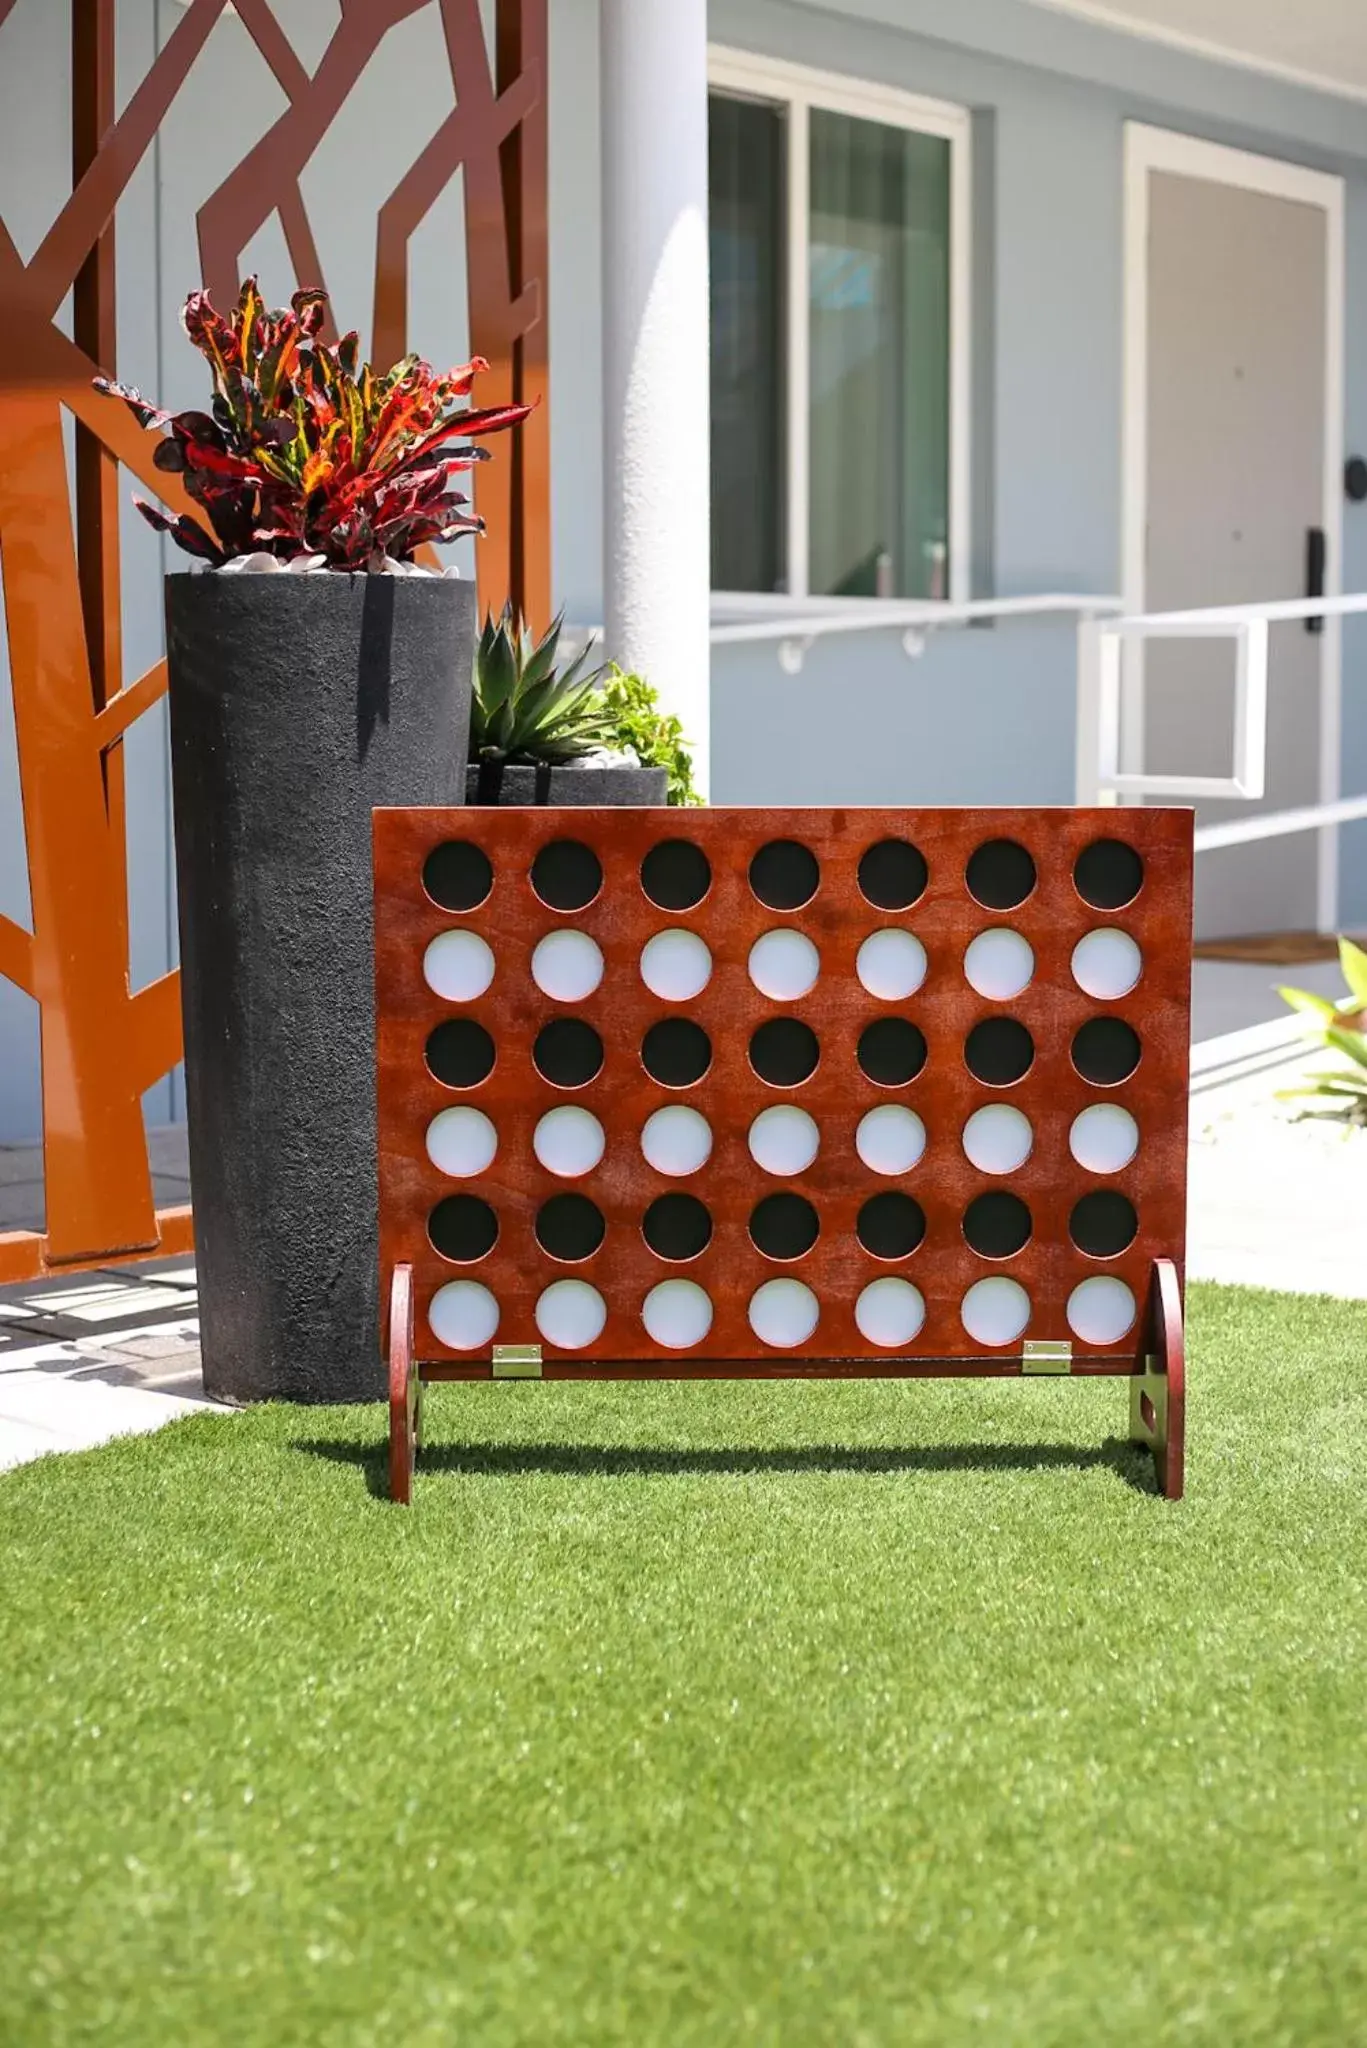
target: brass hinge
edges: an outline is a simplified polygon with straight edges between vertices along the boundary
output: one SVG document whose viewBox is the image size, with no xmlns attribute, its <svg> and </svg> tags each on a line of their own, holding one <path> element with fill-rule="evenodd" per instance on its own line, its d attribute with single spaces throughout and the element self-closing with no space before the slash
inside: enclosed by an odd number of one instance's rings
<svg viewBox="0 0 1367 2048">
<path fill-rule="evenodd" d="M 1069 1340 L 1027 1340 L 1023 1346 L 1022 1369 L 1023 1375 L 1066 1375 L 1072 1370 L 1072 1346 Z"/>
<path fill-rule="evenodd" d="M 497 1378 L 522 1379 L 540 1379 L 542 1375 L 542 1354 L 540 1345 L 495 1345 L 492 1354 L 492 1377 Z"/>
</svg>

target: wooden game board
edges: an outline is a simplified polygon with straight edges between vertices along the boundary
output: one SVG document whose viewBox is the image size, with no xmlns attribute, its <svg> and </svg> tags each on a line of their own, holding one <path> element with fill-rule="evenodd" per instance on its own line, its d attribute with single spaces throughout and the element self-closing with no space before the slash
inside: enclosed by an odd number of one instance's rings
<svg viewBox="0 0 1367 2048">
<path fill-rule="evenodd" d="M 1135 1433 L 1153 1446 L 1164 1491 L 1181 1492 L 1181 1279 L 1185 1223 L 1192 851 L 1191 813 L 1171 810 L 469 810 L 376 811 L 375 852 L 381 1263 L 390 1314 L 395 1496 L 408 1498 L 422 1378 L 1111 1373 L 1132 1377 Z"/>
</svg>

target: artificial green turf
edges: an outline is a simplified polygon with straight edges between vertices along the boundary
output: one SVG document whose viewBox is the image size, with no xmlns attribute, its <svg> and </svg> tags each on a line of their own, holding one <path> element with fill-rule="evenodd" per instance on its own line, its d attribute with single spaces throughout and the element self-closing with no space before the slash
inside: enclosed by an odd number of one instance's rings
<svg viewBox="0 0 1367 2048">
<path fill-rule="evenodd" d="M 1364 1607 L 1367 1315 L 1362 1306 L 1195 1289 L 1188 1501 L 1156 1500 L 1147 1459 L 1123 1446 L 1125 1389 L 1111 1382 L 440 1387 L 428 1404 L 432 1446 L 410 1513 L 384 1503 L 379 1410 L 261 1409 L 22 1468 L 0 1483 L 0 2040 L 7 2044 L 203 2044 L 841 2044 L 1345 2044 L 1367 2040 Z"/>
</svg>

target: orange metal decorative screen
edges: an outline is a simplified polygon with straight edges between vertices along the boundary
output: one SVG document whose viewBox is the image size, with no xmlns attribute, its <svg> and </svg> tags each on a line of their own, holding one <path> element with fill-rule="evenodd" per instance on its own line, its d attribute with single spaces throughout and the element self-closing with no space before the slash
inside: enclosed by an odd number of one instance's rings
<svg viewBox="0 0 1367 2048">
<path fill-rule="evenodd" d="M 141 80 L 116 109 L 114 0 L 71 0 L 72 192 L 26 265 L 0 218 L 0 545 L 32 928 L 0 916 L 0 972 L 36 1001 L 40 1015 L 47 1230 L 0 1233 L 0 1281 L 26 1280 L 48 1270 L 189 1248 L 190 1210 L 156 1210 L 140 1097 L 181 1058 L 178 974 L 130 992 L 122 741 L 127 730 L 166 690 L 165 663 L 125 681 L 120 643 L 119 464 L 172 510 L 193 511 L 173 477 L 151 466 L 156 439 L 90 390 L 94 372 L 144 374 L 114 361 L 116 210 L 227 3 L 192 0 Z M 335 27 L 310 71 L 265 0 L 236 0 L 235 11 L 287 105 L 196 214 L 202 276 L 222 305 L 236 295 L 242 251 L 273 214 L 280 222 L 298 282 L 326 285 L 300 178 L 389 31 L 424 9 L 439 16 L 455 104 L 376 212 L 372 356 L 388 362 L 405 350 L 411 237 L 459 169 L 463 174 L 471 351 L 489 358 L 483 402 L 540 399 L 537 410 L 480 478 L 479 508 L 490 526 L 478 558 L 482 601 L 497 606 L 508 596 L 533 620 L 547 616 L 550 592 L 546 278 L 547 0 L 498 0 L 492 66 L 475 0 L 340 0 Z M 75 492 L 68 491 L 63 413 L 75 419 Z M 0 0 L 0 65 L 14 2 Z M 71 336 L 57 318 L 72 292 Z"/>
</svg>

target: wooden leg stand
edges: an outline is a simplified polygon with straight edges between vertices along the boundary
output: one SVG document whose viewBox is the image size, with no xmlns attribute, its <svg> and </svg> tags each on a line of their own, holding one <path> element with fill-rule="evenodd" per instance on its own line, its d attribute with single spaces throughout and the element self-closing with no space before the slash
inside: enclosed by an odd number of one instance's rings
<svg viewBox="0 0 1367 2048">
<path fill-rule="evenodd" d="M 1167 1500 L 1180 1500 L 1184 1487 L 1185 1421 L 1185 1372 L 1182 1304 L 1176 1269 L 1171 1261 L 1161 1260 L 1154 1263 L 1144 1329 L 1143 1349 L 1131 1382 L 1130 1439 L 1146 1445 L 1152 1451 L 1159 1490 Z"/>
<path fill-rule="evenodd" d="M 412 1270 L 408 1264 L 398 1264 L 394 1270 L 391 1285 L 388 1334 L 390 1435 L 389 1470 L 391 1500 L 405 1505 L 410 1503 L 420 1421 L 421 1383 L 414 1357 Z"/>
</svg>

